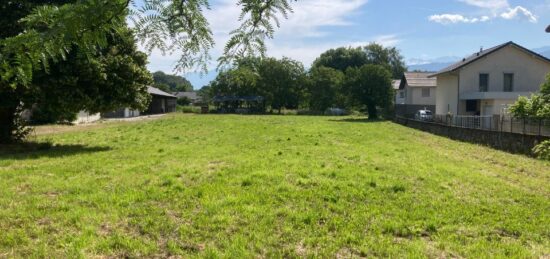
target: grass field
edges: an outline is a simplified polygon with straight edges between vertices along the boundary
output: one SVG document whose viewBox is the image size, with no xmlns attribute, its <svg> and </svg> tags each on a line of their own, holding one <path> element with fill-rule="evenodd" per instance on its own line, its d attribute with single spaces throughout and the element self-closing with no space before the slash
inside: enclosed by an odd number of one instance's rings
<svg viewBox="0 0 550 259">
<path fill-rule="evenodd" d="M 74 131 L 39 136 L 37 140 L 53 142 L 55 146 L 41 145 L 36 151 L 11 154 L 5 150 L 0 156 L 0 257 L 222 257 L 472 257 L 550 258 L 550 163 L 438 137 L 388 122 L 369 122 L 356 118 L 279 116 L 229 116 L 171 115 L 157 120 L 126 123 L 109 123 Z"/>
</svg>

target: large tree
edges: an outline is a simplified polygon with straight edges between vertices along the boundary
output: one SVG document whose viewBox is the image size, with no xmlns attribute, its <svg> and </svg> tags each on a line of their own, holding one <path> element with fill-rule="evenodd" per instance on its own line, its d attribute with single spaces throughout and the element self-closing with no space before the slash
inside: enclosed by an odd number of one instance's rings
<svg viewBox="0 0 550 259">
<path fill-rule="evenodd" d="M 265 58 L 261 63 L 259 68 L 260 82 L 259 80 L 260 95 L 264 96 L 266 100 L 266 104 L 270 106 L 272 109 L 277 110 L 280 115 L 282 108 L 294 109 L 298 108 L 304 94 L 306 77 L 304 66 L 299 62 L 288 58 L 284 58 L 279 60 L 274 58 Z"/>
<path fill-rule="evenodd" d="M 373 120 L 378 118 L 378 108 L 387 108 L 392 104 L 393 92 L 391 74 L 388 69 L 383 66 L 377 65 L 365 65 L 358 68 L 351 67 L 347 69 L 345 86 L 349 94 L 349 95 L 356 104 L 366 107 L 369 119 Z"/>
<path fill-rule="evenodd" d="M 405 65 L 404 58 L 396 47 L 385 47 L 379 44 L 371 43 L 363 48 L 367 56 L 367 64 L 371 64 L 380 65 L 384 66 L 392 72 L 392 78 L 397 79 L 402 78 L 403 74 L 407 69 Z"/>
<path fill-rule="evenodd" d="M 147 91 L 147 86 L 152 84 L 152 78 L 146 67 L 147 57 L 145 53 L 137 51 L 134 38 L 128 29 L 121 28 L 118 33 L 114 33 L 108 38 L 109 46 L 92 55 L 87 56 L 75 47 L 68 55 L 66 60 L 52 64 L 47 71 L 36 71 L 33 79 L 32 86 L 23 98 L 25 103 L 34 105 L 33 122 L 56 122 L 62 120 L 72 121 L 75 117 L 77 112 L 84 110 L 94 113 L 111 111 L 123 107 L 129 107 L 140 110 L 146 110 L 150 97 Z"/>
<path fill-rule="evenodd" d="M 255 72 L 250 69 L 246 67 L 238 67 L 229 70 L 220 72 L 216 78 L 216 79 L 211 82 L 210 86 L 210 90 L 214 95 L 229 96 L 249 96 L 258 95 L 258 91 L 257 84 L 259 77 Z"/>
<path fill-rule="evenodd" d="M 406 69 L 404 59 L 397 48 L 393 47 L 385 47 L 376 43 L 372 43 L 363 47 L 343 47 L 335 49 L 331 49 L 321 54 L 314 62 L 312 66 L 313 68 L 322 66 L 336 69 L 345 72 L 350 67 L 360 67 L 367 64 L 381 65 L 390 70 L 392 74 L 392 78 L 401 78 Z"/>
<path fill-rule="evenodd" d="M 338 70 L 321 66 L 319 67 L 312 68 L 309 74 L 308 91 L 308 101 L 310 109 L 322 112 L 331 107 L 338 107 L 342 108 L 346 106 L 345 98 L 346 98 L 342 88 L 344 80 L 344 73 Z"/>
<path fill-rule="evenodd" d="M 13 140 L 18 119 L 17 112 L 23 101 L 20 96 L 38 86 L 32 84 L 35 72 L 43 70 L 47 71 L 50 64 L 67 58 L 74 47 L 87 56 L 93 56 L 99 49 L 108 48 L 110 35 L 119 31 L 130 17 L 136 37 L 150 50 L 157 49 L 166 52 L 181 51 L 181 56 L 176 65 L 177 70 L 197 68 L 205 70 L 210 57 L 209 51 L 214 45 L 212 34 L 207 21 L 203 14 L 204 10 L 210 7 L 208 0 L 189 1 L 185 0 L 108 0 L 69 1 L 65 4 L 56 6 L 60 2 L 52 1 L 2 1 L 0 17 L 7 19 L 1 24 L 11 28 L 0 37 L 0 116 L 0 143 Z M 278 24 L 278 14 L 285 16 L 291 11 L 290 0 L 240 0 L 236 3 L 242 7 L 241 21 L 242 25 L 232 32 L 230 39 L 225 47 L 223 57 L 219 60 L 223 64 L 242 56 L 265 53 L 265 39 L 273 37 L 274 29 Z M 30 15 L 28 9 L 20 12 L 18 8 L 25 8 L 27 3 L 37 3 L 43 6 L 32 5 Z M 12 14 L 15 9 L 18 14 Z"/>
<path fill-rule="evenodd" d="M 248 57 L 235 61 L 231 69 L 220 72 L 216 79 L 211 82 L 209 92 L 214 95 L 257 96 L 264 96 L 265 104 L 273 110 L 277 110 L 280 113 L 283 108 L 293 109 L 298 107 L 303 98 L 306 79 L 306 74 L 303 66 L 300 62 L 287 58 L 280 59 L 272 58 L 256 58 Z"/>
<path fill-rule="evenodd" d="M 360 67 L 368 63 L 367 56 L 363 49 L 359 47 L 355 48 L 349 47 L 340 47 L 340 48 L 328 50 L 320 55 L 313 63 L 312 68 L 321 67 L 326 67 L 335 69 L 344 72 L 350 67 Z"/>
</svg>

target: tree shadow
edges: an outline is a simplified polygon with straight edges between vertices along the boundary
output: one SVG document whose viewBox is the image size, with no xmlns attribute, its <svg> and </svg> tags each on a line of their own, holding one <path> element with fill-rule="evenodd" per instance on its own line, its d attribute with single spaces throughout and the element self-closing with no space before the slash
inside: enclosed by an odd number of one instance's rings
<svg viewBox="0 0 550 259">
<path fill-rule="evenodd" d="M 332 119 L 328 121 L 335 122 L 354 123 L 378 123 L 386 121 L 386 120 L 381 119 L 377 119 L 359 118 L 348 118 L 344 119 Z"/>
<path fill-rule="evenodd" d="M 113 149 L 110 147 L 93 147 L 82 145 L 58 145 L 47 142 L 26 142 L 23 143 L 0 145 L 0 160 L 6 159 L 27 160 L 43 158 L 43 157 L 50 158 L 62 157 L 90 153 L 103 152 L 111 150 Z"/>
</svg>

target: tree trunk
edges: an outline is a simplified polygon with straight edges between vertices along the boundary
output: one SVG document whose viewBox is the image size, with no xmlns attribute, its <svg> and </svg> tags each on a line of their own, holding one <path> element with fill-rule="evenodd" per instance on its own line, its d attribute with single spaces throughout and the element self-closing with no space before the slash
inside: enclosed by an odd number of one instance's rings
<svg viewBox="0 0 550 259">
<path fill-rule="evenodd" d="M 367 104 L 368 118 L 370 120 L 374 120 L 378 119 L 378 115 L 376 105 L 372 104 Z"/>
</svg>

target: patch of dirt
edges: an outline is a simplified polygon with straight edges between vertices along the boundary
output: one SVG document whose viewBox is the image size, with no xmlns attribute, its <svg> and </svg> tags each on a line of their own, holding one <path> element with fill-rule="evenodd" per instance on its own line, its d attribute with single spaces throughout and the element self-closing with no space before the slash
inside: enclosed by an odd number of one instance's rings
<svg viewBox="0 0 550 259">
<path fill-rule="evenodd" d="M 131 118 L 111 119 L 103 119 L 99 121 L 88 123 L 72 125 L 43 125 L 32 127 L 33 131 L 30 137 L 34 137 L 42 135 L 56 134 L 60 133 L 73 132 L 83 131 L 101 128 L 110 125 L 117 123 L 131 122 L 142 121 L 155 120 L 161 118 L 167 114 L 160 114 L 162 115 L 157 115 L 143 116 Z"/>
</svg>

